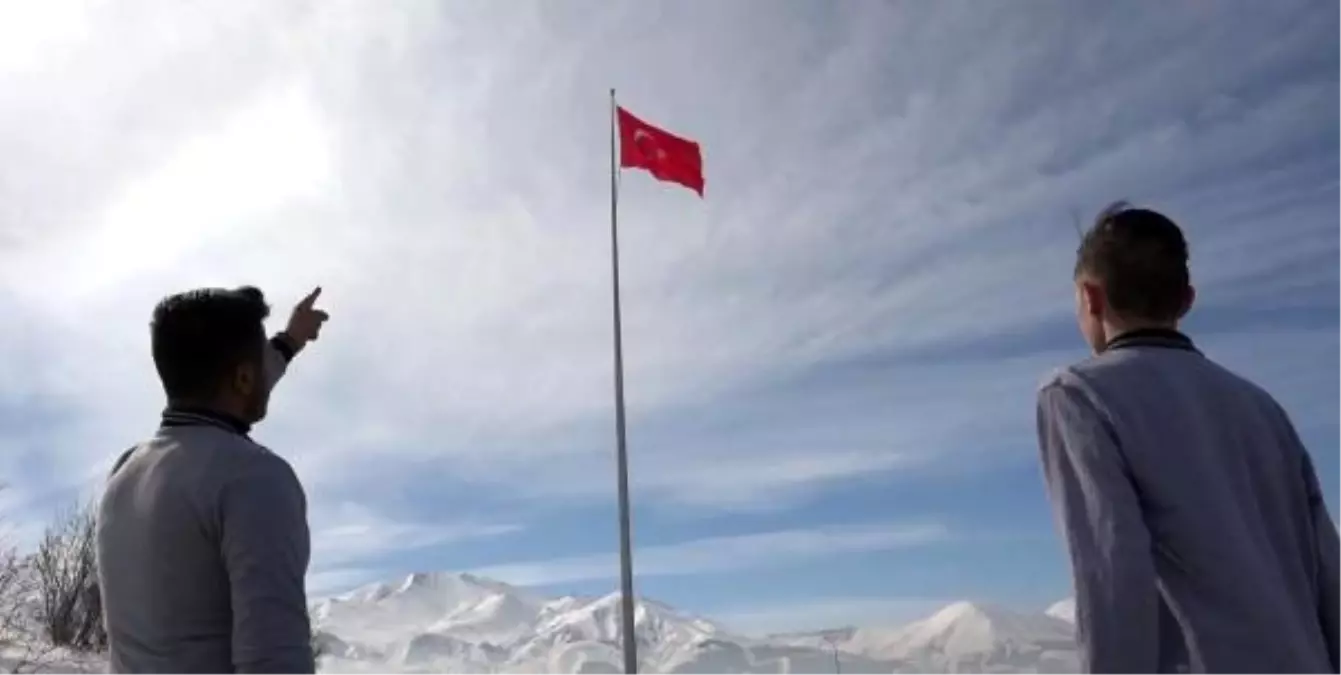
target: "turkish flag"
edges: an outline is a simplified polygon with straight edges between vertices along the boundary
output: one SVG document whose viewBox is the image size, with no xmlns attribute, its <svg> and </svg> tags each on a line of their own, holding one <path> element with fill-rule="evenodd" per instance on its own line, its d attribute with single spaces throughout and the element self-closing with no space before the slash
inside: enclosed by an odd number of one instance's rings
<svg viewBox="0 0 1341 675">
<path fill-rule="evenodd" d="M 645 169 L 659 180 L 677 183 L 693 190 L 702 198 L 704 190 L 704 180 L 699 145 L 642 121 L 621 107 L 617 107 L 617 112 L 620 141 L 620 167 Z"/>
</svg>

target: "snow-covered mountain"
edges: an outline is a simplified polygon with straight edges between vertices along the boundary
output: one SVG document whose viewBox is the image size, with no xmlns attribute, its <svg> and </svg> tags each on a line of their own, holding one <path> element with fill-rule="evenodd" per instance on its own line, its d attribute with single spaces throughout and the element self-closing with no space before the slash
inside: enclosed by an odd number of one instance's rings
<svg viewBox="0 0 1341 675">
<path fill-rule="evenodd" d="M 1078 668 L 1074 647 L 1073 629 L 1070 624 L 1046 615 L 1024 614 L 1003 609 L 960 602 L 946 607 L 928 618 L 894 629 L 859 629 L 839 648 L 870 658 L 906 662 L 922 672 L 1073 672 Z"/>
<path fill-rule="evenodd" d="M 1056 603 L 1047 609 L 1045 613 L 1049 616 L 1074 624 L 1075 620 L 1076 607 L 1074 598 L 1066 598 Z"/>
<path fill-rule="evenodd" d="M 546 597 L 503 583 L 467 574 L 413 574 L 397 583 L 375 584 L 314 604 L 312 614 L 325 672 L 528 672 L 613 673 L 623 670 L 619 640 L 621 609 L 616 594 L 600 597 Z M 641 668 L 645 672 L 719 673 L 833 672 L 837 664 L 845 674 L 974 670 L 984 672 L 1056 672 L 1076 669 L 1070 623 L 1044 615 L 1026 615 L 959 602 L 922 621 L 894 629 L 845 628 L 822 632 L 758 638 L 737 634 L 703 617 L 692 616 L 650 599 L 639 599 L 635 612 Z"/>
<path fill-rule="evenodd" d="M 530 631 L 545 609 L 547 600 L 515 587 L 467 574 L 415 573 L 395 585 L 379 583 L 361 588 L 343 596 L 319 602 L 313 609 L 312 617 L 319 629 L 336 636 L 348 643 L 351 639 L 365 645 L 391 645 L 421 634 L 449 635 L 467 642 L 498 645 L 515 641 Z"/>
</svg>

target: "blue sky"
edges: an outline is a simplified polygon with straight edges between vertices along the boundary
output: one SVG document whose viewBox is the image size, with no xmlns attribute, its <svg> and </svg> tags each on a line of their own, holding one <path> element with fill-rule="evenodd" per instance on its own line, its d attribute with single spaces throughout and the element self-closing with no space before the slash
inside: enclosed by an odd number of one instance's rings
<svg viewBox="0 0 1341 675">
<path fill-rule="evenodd" d="M 1086 356 L 1072 319 L 1073 221 L 1120 197 L 1166 211 L 1189 235 L 1199 301 L 1186 326 L 1208 354 L 1266 386 L 1286 405 L 1314 455 L 1334 514 L 1338 496 L 1338 7 L 1321 2 L 1025 3 L 358 3 L 300 4 L 247 0 L 185 8 L 173 3 L 16 3 L 0 6 L 0 459 L 5 516 L 19 540 L 30 543 L 57 505 L 93 491 L 117 453 L 152 430 L 160 403 L 144 326 L 158 297 L 194 285 L 260 284 L 282 314 L 308 288 L 321 283 L 333 322 L 282 385 L 256 438 L 292 460 L 309 491 L 314 547 L 311 589 L 316 595 L 418 570 L 471 570 L 558 593 L 606 593 L 616 586 L 608 257 L 608 87 L 634 113 L 703 144 L 707 199 L 632 172 L 624 176 L 620 215 L 638 591 L 752 631 L 896 622 L 960 598 L 1037 610 L 1069 593 L 1067 568 L 1044 495 L 1033 440 L 1034 387 L 1049 369 Z"/>
</svg>

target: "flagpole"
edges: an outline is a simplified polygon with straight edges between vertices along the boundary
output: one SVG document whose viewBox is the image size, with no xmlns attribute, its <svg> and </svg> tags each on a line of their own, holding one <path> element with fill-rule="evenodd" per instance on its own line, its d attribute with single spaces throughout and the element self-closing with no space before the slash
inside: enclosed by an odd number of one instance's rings
<svg viewBox="0 0 1341 675">
<path fill-rule="evenodd" d="M 611 136 L 610 152 L 611 168 L 611 230 L 613 322 L 617 450 L 618 498 L 620 541 L 620 560 L 622 640 L 625 673 L 632 674 L 638 671 L 637 644 L 635 637 L 635 609 L 633 581 L 631 535 L 631 523 L 623 382 L 623 367 L 617 220 L 617 202 L 618 188 L 616 154 L 616 136 L 617 114 L 614 88 L 610 92 Z"/>
</svg>

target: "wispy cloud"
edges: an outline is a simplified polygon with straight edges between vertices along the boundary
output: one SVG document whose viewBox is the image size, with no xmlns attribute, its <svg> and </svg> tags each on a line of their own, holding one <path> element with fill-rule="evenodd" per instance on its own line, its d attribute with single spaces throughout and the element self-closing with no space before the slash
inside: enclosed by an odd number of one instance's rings
<svg viewBox="0 0 1341 675">
<path fill-rule="evenodd" d="M 724 572 L 793 564 L 804 560 L 852 552 L 889 550 L 930 545 L 947 540 L 951 533 L 944 526 L 934 523 L 895 523 L 874 525 L 821 527 L 699 539 L 673 544 L 637 548 L 636 553 L 639 577 L 669 576 Z M 519 585 L 541 585 L 614 578 L 619 574 L 614 553 L 587 555 L 524 563 L 496 565 L 476 570 L 477 574 Z"/>
<path fill-rule="evenodd" d="M 94 216 L 88 228 L 68 231 L 28 250 L 7 273 L 12 277 L 26 280 L 16 290 L 46 289 L 45 302 L 65 306 L 84 304 L 84 297 L 143 275 L 151 275 L 195 252 L 211 249 L 221 239 L 249 237 L 273 212 L 321 198 L 339 187 L 331 182 L 332 139 L 326 135 L 322 117 L 310 99 L 294 91 L 265 92 L 233 112 L 217 126 L 186 140 L 155 168 L 128 179 L 117 197 Z"/>
<path fill-rule="evenodd" d="M 387 562 L 453 543 L 499 538 L 525 531 L 522 524 L 462 518 L 406 521 L 377 512 L 362 504 L 345 501 L 310 512 L 312 546 L 310 571 L 307 582 L 308 592 L 318 597 L 384 578 Z"/>
<path fill-rule="evenodd" d="M 350 589 L 379 578 L 382 573 L 377 567 L 344 567 L 310 573 L 306 580 L 306 591 L 310 598 L 323 598 Z"/>
<path fill-rule="evenodd" d="M 313 557 L 321 567 L 341 566 L 353 562 L 366 562 L 370 558 L 384 558 L 399 552 L 430 547 L 463 540 L 502 536 L 519 532 L 524 529 L 520 524 L 465 521 L 421 523 L 397 521 L 377 514 L 359 504 L 345 503 L 335 508 L 314 515 L 315 525 L 312 532 Z"/>
</svg>

